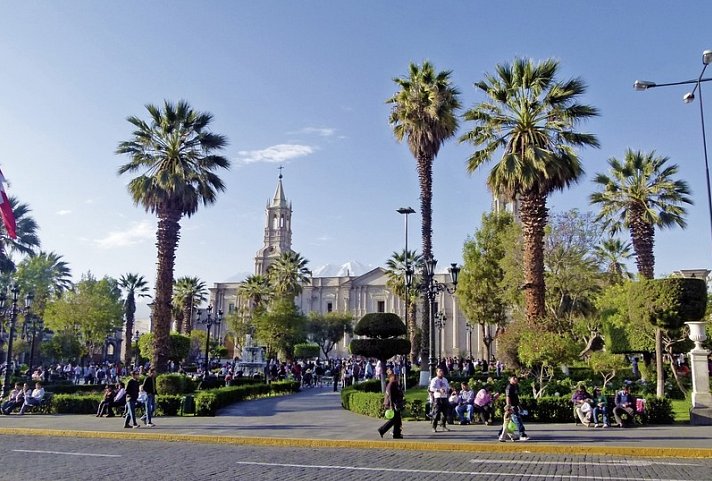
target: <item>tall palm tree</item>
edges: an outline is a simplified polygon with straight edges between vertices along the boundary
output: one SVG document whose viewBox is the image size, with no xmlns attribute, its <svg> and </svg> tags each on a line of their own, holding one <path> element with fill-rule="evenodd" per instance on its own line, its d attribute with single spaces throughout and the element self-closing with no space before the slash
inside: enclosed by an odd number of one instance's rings
<svg viewBox="0 0 712 481">
<path fill-rule="evenodd" d="M 0 272 L 7 273 L 14 271 L 15 265 L 11 257 L 13 253 L 28 255 L 32 253 L 40 246 L 40 242 L 38 234 L 38 226 L 35 220 L 30 214 L 31 210 L 28 205 L 20 202 L 13 196 L 9 196 L 9 201 L 13 211 L 16 223 L 16 239 L 12 239 L 8 234 L 3 223 L 0 221 Z"/>
<path fill-rule="evenodd" d="M 119 143 L 116 153 L 130 156 L 130 161 L 118 169 L 119 174 L 139 172 L 139 176 L 130 180 L 128 189 L 134 202 L 158 217 L 157 239 L 158 255 L 155 294 L 153 309 L 153 355 L 152 364 L 160 372 L 165 371 L 169 354 L 168 340 L 171 320 L 171 304 L 175 255 L 178 243 L 181 217 L 195 215 L 201 204 L 208 205 L 215 203 L 219 191 L 226 190 L 223 182 L 214 171 L 229 168 L 230 163 L 225 157 L 215 154 L 227 145 L 225 136 L 209 132 L 208 128 L 213 118 L 212 114 L 194 111 L 187 102 L 181 101 L 176 104 L 164 101 L 163 108 L 152 105 L 146 105 L 150 118 L 148 122 L 133 116 L 127 119 L 136 129 L 131 140 Z"/>
<path fill-rule="evenodd" d="M 133 334 L 136 306 L 136 298 L 145 298 L 150 297 L 148 283 L 142 275 L 134 273 L 126 273 L 119 278 L 118 285 L 124 292 L 125 296 L 124 304 L 125 330 L 125 343 L 124 362 L 127 366 L 131 363 L 132 351 L 130 347 Z"/>
<path fill-rule="evenodd" d="M 293 297 L 299 294 L 302 290 L 302 285 L 310 283 L 311 273 L 307 266 L 309 261 L 296 252 L 292 251 L 281 252 L 279 257 L 270 265 L 267 271 L 267 276 L 276 296 L 283 298 Z"/>
<path fill-rule="evenodd" d="M 583 173 L 581 162 L 575 148 L 588 146 L 599 147 L 599 142 L 593 134 L 576 132 L 576 126 L 584 120 L 599 115 L 596 108 L 579 103 L 578 99 L 586 90 L 586 84 L 579 78 L 562 81 L 557 79 L 559 63 L 551 58 L 536 64 L 531 59 L 515 59 L 514 63 L 497 65 L 495 75 L 487 74 L 484 80 L 475 83 L 475 87 L 487 95 L 488 100 L 476 105 L 464 114 L 464 120 L 474 123 L 474 127 L 460 139 L 473 144 L 477 150 L 468 158 L 467 171 L 472 173 L 493 159 L 497 152 L 502 152 L 500 159 L 492 168 L 486 181 L 493 194 L 519 202 L 523 236 L 523 265 L 527 323 L 534 323 L 545 316 L 545 292 L 543 247 L 545 227 L 548 219 L 547 197 L 554 191 L 563 190 L 579 180 Z"/>
<path fill-rule="evenodd" d="M 653 279 L 655 261 L 653 253 L 655 230 L 677 226 L 686 228 L 684 204 L 692 204 L 688 184 L 684 181 L 672 178 L 678 173 L 678 166 L 674 164 L 668 165 L 669 158 L 656 155 L 655 151 L 648 153 L 627 149 L 623 163 L 615 158 L 609 159 L 610 175 L 599 173 L 593 180 L 601 189 L 590 195 L 591 203 L 601 208 L 596 220 L 603 220 L 606 229 L 615 234 L 625 229 L 630 231 L 638 271 L 645 278 Z"/>
<path fill-rule="evenodd" d="M 422 258 L 428 259 L 433 257 L 432 244 L 432 175 L 433 163 L 445 141 L 454 136 L 458 127 L 457 111 L 461 106 L 459 99 L 460 92 L 451 84 L 451 71 L 436 72 L 435 68 L 429 61 L 425 61 L 421 66 L 410 62 L 408 75 L 392 79 L 400 89 L 385 102 L 392 104 L 389 121 L 397 141 L 407 140 L 410 152 L 415 158 L 419 181 L 422 243 Z M 422 350 L 427 352 L 430 336 L 430 327 L 428 322 L 423 322 L 422 336 L 423 342 Z M 423 312 L 428 313 L 428 301 L 423 298 Z M 422 355 L 423 363 L 427 359 L 427 355 Z"/>
<path fill-rule="evenodd" d="M 610 279 L 615 283 L 631 278 L 632 276 L 625 263 L 628 260 L 633 256 L 631 243 L 611 236 L 610 238 L 603 240 L 601 244 L 595 247 L 594 253 L 604 268 Z"/>
<path fill-rule="evenodd" d="M 193 327 L 193 315 L 195 307 L 208 300 L 208 293 L 204 282 L 197 277 L 191 277 L 185 276 L 176 280 L 174 291 L 174 301 L 181 306 L 182 312 L 183 326 L 182 330 L 186 335 L 190 335 Z"/>
<path fill-rule="evenodd" d="M 602 189 L 590 195 L 590 203 L 601 206 L 597 220 L 604 220 L 604 225 L 613 235 L 626 228 L 630 231 L 638 272 L 643 277 L 651 280 L 654 276 L 654 242 L 655 230 L 676 226 L 686 228 L 684 204 L 692 204 L 688 184 L 681 180 L 673 180 L 678 171 L 677 164 L 666 165 L 670 158 L 656 155 L 655 151 L 648 153 L 627 149 L 623 163 L 614 158 L 609 159 L 610 175 L 598 174 L 593 180 Z M 662 398 L 664 391 L 662 328 L 655 327 L 657 386 L 657 395 Z"/>
<path fill-rule="evenodd" d="M 57 298 L 64 292 L 73 288 L 70 268 L 66 262 L 62 260 L 62 256 L 52 252 L 39 251 L 35 254 L 31 254 L 18 264 L 15 276 L 23 292 L 30 292 L 34 293 L 33 310 L 37 315 L 41 316 L 47 303 L 50 299 Z"/>
<path fill-rule="evenodd" d="M 267 277 L 260 275 L 251 275 L 246 278 L 244 282 L 239 285 L 238 290 L 238 294 L 244 299 L 248 300 L 248 309 L 251 314 L 263 307 L 273 294 L 273 289 Z"/>
<path fill-rule="evenodd" d="M 417 289 L 409 288 L 406 294 L 405 272 L 407 267 L 416 272 L 422 267 L 422 257 L 414 251 L 404 249 L 402 252 L 394 252 L 386 262 L 387 287 L 397 296 L 405 301 L 408 313 L 406 322 L 411 343 L 411 359 L 416 362 L 419 351 L 419 347 L 416 342 L 417 338 L 416 304 L 418 297 L 418 293 Z M 417 281 L 413 284 L 418 285 Z"/>
</svg>

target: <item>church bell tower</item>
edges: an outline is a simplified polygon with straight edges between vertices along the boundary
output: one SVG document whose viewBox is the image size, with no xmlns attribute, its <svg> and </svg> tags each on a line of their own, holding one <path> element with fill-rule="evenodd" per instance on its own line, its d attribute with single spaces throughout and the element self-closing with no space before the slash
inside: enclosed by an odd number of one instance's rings
<svg viewBox="0 0 712 481">
<path fill-rule="evenodd" d="M 264 245 L 257 253 L 255 259 L 255 275 L 265 275 L 270 264 L 284 252 L 291 252 L 291 240 L 292 234 L 291 227 L 292 207 L 291 202 L 287 202 L 283 188 L 282 181 L 281 166 L 275 193 L 272 200 L 267 202 L 266 211 L 266 218 L 264 234 Z"/>
</svg>

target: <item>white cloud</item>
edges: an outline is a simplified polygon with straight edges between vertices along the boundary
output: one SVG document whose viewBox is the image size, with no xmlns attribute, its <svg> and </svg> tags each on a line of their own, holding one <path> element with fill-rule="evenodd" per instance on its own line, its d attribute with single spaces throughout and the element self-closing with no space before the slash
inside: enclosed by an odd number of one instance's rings
<svg viewBox="0 0 712 481">
<path fill-rule="evenodd" d="M 125 247 L 139 244 L 147 240 L 151 240 L 155 239 L 155 227 L 153 223 L 148 221 L 143 221 L 135 224 L 126 230 L 111 232 L 101 239 L 97 239 L 93 242 L 100 248 L 107 249 Z"/>
<path fill-rule="evenodd" d="M 56 214 L 60 216 L 64 216 L 72 213 L 72 211 L 67 209 L 63 209 L 56 212 Z"/>
<path fill-rule="evenodd" d="M 307 145 L 293 144 L 278 144 L 261 150 L 243 151 L 238 152 L 237 161 L 245 164 L 261 162 L 270 163 L 283 163 L 293 159 L 306 156 L 315 152 L 315 148 Z"/>
<path fill-rule="evenodd" d="M 330 137 L 334 135 L 337 129 L 332 128 L 320 127 L 322 128 L 316 127 L 307 127 L 293 132 L 288 132 L 291 134 L 315 134 L 322 137 Z"/>
</svg>

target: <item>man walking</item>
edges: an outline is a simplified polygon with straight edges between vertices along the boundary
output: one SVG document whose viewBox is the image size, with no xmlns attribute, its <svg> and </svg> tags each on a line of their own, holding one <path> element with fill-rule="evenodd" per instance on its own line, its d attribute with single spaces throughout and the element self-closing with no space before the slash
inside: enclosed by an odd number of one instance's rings
<svg viewBox="0 0 712 481">
<path fill-rule="evenodd" d="M 144 419 L 147 427 L 152 427 L 156 426 L 152 422 L 152 418 L 155 407 L 156 383 L 155 384 L 156 374 L 155 368 L 150 368 L 146 377 L 142 385 L 143 389 L 146 394 L 145 411 Z"/>
<path fill-rule="evenodd" d="M 519 395 L 519 384 L 517 376 L 510 376 L 509 383 L 505 389 L 506 405 L 510 406 L 512 410 L 512 422 L 516 425 L 519 432 L 519 441 L 526 441 L 530 438 L 526 435 L 525 428 L 521 419 L 521 413 Z M 499 441 L 504 442 L 506 434 L 503 428 L 500 436 Z"/>
<path fill-rule="evenodd" d="M 432 420 L 433 432 L 437 432 L 438 417 L 439 419 L 440 417 L 443 430 L 450 431 L 446 424 L 447 413 L 449 408 L 448 402 L 448 398 L 450 387 L 448 381 L 444 376 L 444 371 L 442 368 L 438 368 L 436 372 L 436 377 L 431 379 L 428 390 L 433 399 L 432 404 Z"/>
<path fill-rule="evenodd" d="M 132 377 L 128 382 L 126 386 L 126 411 L 124 428 L 138 428 L 140 427 L 136 420 L 136 404 L 139 394 L 139 387 L 140 387 L 138 379 L 139 375 L 138 371 L 134 370 L 132 373 Z"/>
</svg>

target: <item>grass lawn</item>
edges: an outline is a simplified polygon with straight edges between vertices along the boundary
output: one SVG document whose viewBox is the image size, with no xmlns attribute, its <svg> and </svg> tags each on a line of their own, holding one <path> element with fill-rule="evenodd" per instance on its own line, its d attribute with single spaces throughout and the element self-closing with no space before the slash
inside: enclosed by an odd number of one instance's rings
<svg viewBox="0 0 712 481">
<path fill-rule="evenodd" d="M 672 405 L 676 423 L 689 423 L 690 419 L 690 415 L 689 411 L 691 406 L 691 399 L 685 399 L 683 400 L 671 400 Z"/>
</svg>

